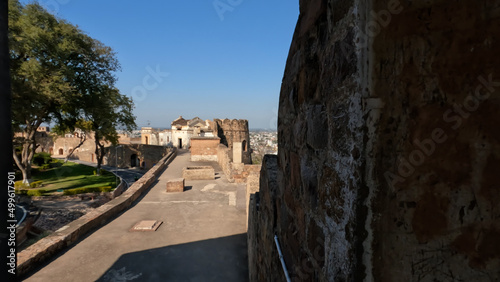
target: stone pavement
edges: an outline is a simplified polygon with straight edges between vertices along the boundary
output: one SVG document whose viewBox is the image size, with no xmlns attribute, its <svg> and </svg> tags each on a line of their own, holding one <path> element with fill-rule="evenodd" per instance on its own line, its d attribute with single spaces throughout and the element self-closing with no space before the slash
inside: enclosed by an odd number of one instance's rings
<svg viewBox="0 0 500 282">
<path fill-rule="evenodd" d="M 190 154 L 181 150 L 177 157 L 159 177 L 144 197 L 140 198 L 132 207 L 104 226 L 82 240 L 26 278 L 24 281 L 248 281 L 248 271 L 246 234 L 245 185 L 229 183 L 217 163 L 189 162 Z M 186 190 L 181 193 L 165 193 L 167 179 L 182 177 L 182 168 L 189 165 L 212 165 L 216 170 L 216 180 L 196 180 L 186 181 Z M 147 231 L 129 231 L 132 226 L 142 220 L 159 220 L 163 222 L 155 232 Z"/>
</svg>

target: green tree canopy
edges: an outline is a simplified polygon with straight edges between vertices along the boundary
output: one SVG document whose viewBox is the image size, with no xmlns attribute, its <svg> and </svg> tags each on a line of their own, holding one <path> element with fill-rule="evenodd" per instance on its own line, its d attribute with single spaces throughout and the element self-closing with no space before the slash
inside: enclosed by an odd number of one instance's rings
<svg viewBox="0 0 500 282">
<path fill-rule="evenodd" d="M 120 94 L 114 86 L 116 79 L 114 74 L 120 67 L 113 51 L 108 47 L 87 35 L 75 26 L 50 14 L 38 4 L 34 3 L 23 6 L 16 0 L 9 0 L 9 39 L 12 88 L 12 121 L 14 132 L 24 132 L 23 137 L 17 138 L 13 141 L 23 147 L 20 158 L 14 151 L 14 160 L 22 172 L 24 182 L 31 180 L 31 160 L 36 149 L 36 130 L 43 123 L 55 123 L 61 128 L 72 128 L 80 121 L 98 121 L 94 107 L 98 107 L 107 112 L 116 112 L 116 108 L 130 108 L 127 117 L 118 114 L 107 116 L 109 125 L 107 131 L 112 132 L 112 127 L 127 122 L 129 128 L 135 125 L 131 110 L 133 105 L 130 99 Z M 113 142 L 112 133 L 100 134 Z M 125 102 L 126 106 L 118 106 L 120 102 Z"/>
</svg>

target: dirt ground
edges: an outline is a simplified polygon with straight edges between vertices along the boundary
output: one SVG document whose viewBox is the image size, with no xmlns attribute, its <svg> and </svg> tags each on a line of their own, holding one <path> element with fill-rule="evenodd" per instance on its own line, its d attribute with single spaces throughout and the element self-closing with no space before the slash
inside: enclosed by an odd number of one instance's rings
<svg viewBox="0 0 500 282">
<path fill-rule="evenodd" d="M 20 201 L 31 203 L 32 209 L 41 208 L 41 214 L 34 224 L 35 227 L 41 231 L 47 231 L 52 232 L 57 230 L 70 222 L 75 220 L 96 208 L 109 201 L 108 197 L 101 195 L 97 195 L 88 194 L 81 196 L 60 196 L 40 197 L 24 198 Z"/>
</svg>

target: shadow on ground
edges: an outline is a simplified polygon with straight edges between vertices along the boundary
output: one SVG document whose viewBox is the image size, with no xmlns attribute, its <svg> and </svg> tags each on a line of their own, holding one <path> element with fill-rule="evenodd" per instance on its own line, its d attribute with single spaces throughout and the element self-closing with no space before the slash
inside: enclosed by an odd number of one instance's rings
<svg viewBox="0 0 500 282">
<path fill-rule="evenodd" d="M 100 277 L 97 281 L 207 281 L 248 281 L 247 233 L 236 235 L 159 248 L 125 254 L 121 256 L 105 274 Z"/>
</svg>

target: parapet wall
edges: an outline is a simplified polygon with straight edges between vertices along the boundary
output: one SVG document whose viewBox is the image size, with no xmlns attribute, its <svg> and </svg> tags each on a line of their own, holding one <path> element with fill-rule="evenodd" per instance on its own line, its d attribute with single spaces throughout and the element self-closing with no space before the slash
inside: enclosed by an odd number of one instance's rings
<svg viewBox="0 0 500 282">
<path fill-rule="evenodd" d="M 230 150 L 225 145 L 221 144 L 219 144 L 217 150 L 217 159 L 218 163 L 222 169 L 226 176 L 229 182 L 234 182 L 234 180 L 232 172 L 232 165 L 230 155 Z"/>
<path fill-rule="evenodd" d="M 142 177 L 131 186 L 121 195 L 70 223 L 66 226 L 39 241 L 17 254 L 17 267 L 18 275 L 21 276 L 43 262 L 49 259 L 58 252 L 74 243 L 80 238 L 89 232 L 103 225 L 115 216 L 132 205 L 135 200 L 155 181 L 157 177 L 177 155 L 177 151 L 175 150 L 160 160 L 159 164 L 152 168 Z"/>
</svg>

